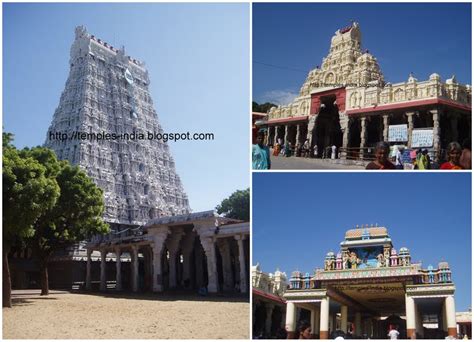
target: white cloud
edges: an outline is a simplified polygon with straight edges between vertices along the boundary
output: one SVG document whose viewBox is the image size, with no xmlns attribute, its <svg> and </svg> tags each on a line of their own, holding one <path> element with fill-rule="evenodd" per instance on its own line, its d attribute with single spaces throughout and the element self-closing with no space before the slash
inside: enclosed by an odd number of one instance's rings
<svg viewBox="0 0 474 342">
<path fill-rule="evenodd" d="M 287 105 L 293 101 L 298 95 L 298 93 L 290 91 L 291 90 L 271 90 L 264 93 L 260 96 L 259 103 L 263 103 L 268 102 L 274 103 L 278 105 Z"/>
</svg>

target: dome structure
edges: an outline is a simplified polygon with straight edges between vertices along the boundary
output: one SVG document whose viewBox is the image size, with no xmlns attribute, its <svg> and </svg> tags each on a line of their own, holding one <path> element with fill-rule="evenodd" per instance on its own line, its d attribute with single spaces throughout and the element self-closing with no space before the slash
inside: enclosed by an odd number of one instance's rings
<svg viewBox="0 0 474 342">
<path fill-rule="evenodd" d="M 408 83 L 414 83 L 418 81 L 414 76 L 412 73 L 409 74 Z"/>
<path fill-rule="evenodd" d="M 405 247 L 401 247 L 403 248 L 400 248 L 399 255 L 402 256 L 406 256 L 410 254 L 409 251 L 409 249 Z"/>
<path fill-rule="evenodd" d="M 440 270 L 444 269 L 448 269 L 450 268 L 448 262 L 442 261 L 443 262 L 439 262 L 438 267 Z"/>
<path fill-rule="evenodd" d="M 326 258 L 327 259 L 335 259 L 335 255 L 334 252 L 331 251 L 327 253 Z"/>
</svg>

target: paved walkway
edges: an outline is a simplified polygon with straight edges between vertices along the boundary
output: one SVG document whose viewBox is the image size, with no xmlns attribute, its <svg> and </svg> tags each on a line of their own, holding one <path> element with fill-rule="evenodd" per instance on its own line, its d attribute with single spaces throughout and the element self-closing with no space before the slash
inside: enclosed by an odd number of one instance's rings
<svg viewBox="0 0 474 342">
<path fill-rule="evenodd" d="M 317 170 L 322 169 L 330 170 L 357 169 L 365 169 L 365 166 L 353 165 L 338 164 L 328 160 L 318 159 L 314 159 L 298 157 L 285 157 L 279 156 L 277 157 L 271 156 L 272 169 L 300 170 L 309 169 Z"/>
</svg>

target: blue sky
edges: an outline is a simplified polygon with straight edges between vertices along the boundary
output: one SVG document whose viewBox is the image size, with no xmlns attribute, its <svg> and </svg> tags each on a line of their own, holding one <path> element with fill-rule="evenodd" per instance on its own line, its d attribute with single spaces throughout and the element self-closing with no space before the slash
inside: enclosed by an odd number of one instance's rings
<svg viewBox="0 0 474 342">
<path fill-rule="evenodd" d="M 278 267 L 289 275 L 295 270 L 311 273 L 316 267 L 323 267 L 324 256 L 330 251 L 337 252 L 347 230 L 363 224 L 376 224 L 387 227 L 395 248 L 408 247 L 414 262 L 422 261 L 424 268 L 431 264 L 435 267 L 440 260 L 449 261 L 456 286 L 456 311 L 466 311 L 471 305 L 471 173 L 465 173 L 264 173 L 253 173 L 253 265 L 259 262 L 264 272 L 274 272 Z"/>
<path fill-rule="evenodd" d="M 471 84 L 471 4 L 429 3 L 418 4 L 406 3 L 338 3 L 321 3 L 277 4 L 255 3 L 253 8 L 253 100 L 259 102 L 272 101 L 286 104 L 297 94 L 309 71 L 322 63 L 322 58 L 328 55 L 331 38 L 338 29 L 349 25 L 351 20 L 359 22 L 362 34 L 362 49 L 368 49 L 377 59 L 386 80 L 393 83 L 407 81 L 410 71 L 420 80 L 426 80 L 432 72 L 437 72 L 445 80 L 455 74 L 459 82 L 465 84 Z M 265 66 L 254 62 L 270 64 L 290 69 L 283 69 Z"/>
<path fill-rule="evenodd" d="M 35 146 L 44 143 L 46 133 L 68 76 L 70 46 L 73 42 L 75 25 L 85 25 L 90 33 L 116 47 L 125 46 L 126 53 L 146 63 L 151 81 L 150 90 L 161 125 L 165 132 L 212 132 L 216 136 L 214 141 L 168 143 L 193 211 L 212 209 L 235 190 L 247 188 L 249 184 L 248 144 L 249 138 L 249 4 L 19 4 L 3 4 L 3 129 L 14 133 L 16 147 Z"/>
</svg>

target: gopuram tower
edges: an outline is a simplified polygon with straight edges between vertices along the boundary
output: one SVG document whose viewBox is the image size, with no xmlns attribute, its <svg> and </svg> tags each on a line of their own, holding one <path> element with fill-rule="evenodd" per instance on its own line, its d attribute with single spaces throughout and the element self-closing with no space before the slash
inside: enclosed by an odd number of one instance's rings
<svg viewBox="0 0 474 342">
<path fill-rule="evenodd" d="M 104 192 L 106 209 L 103 218 L 115 231 L 143 225 L 152 219 L 164 216 L 173 216 L 190 212 L 189 204 L 167 144 L 161 140 L 147 139 L 147 132 L 163 133 L 148 89 L 150 82 L 148 74 L 144 64 L 126 55 L 124 48 L 118 49 L 88 33 L 82 25 L 75 29 L 75 39 L 70 50 L 70 72 L 46 138 L 45 146 L 53 149 L 60 160 L 66 160 L 82 168 Z"/>
</svg>

